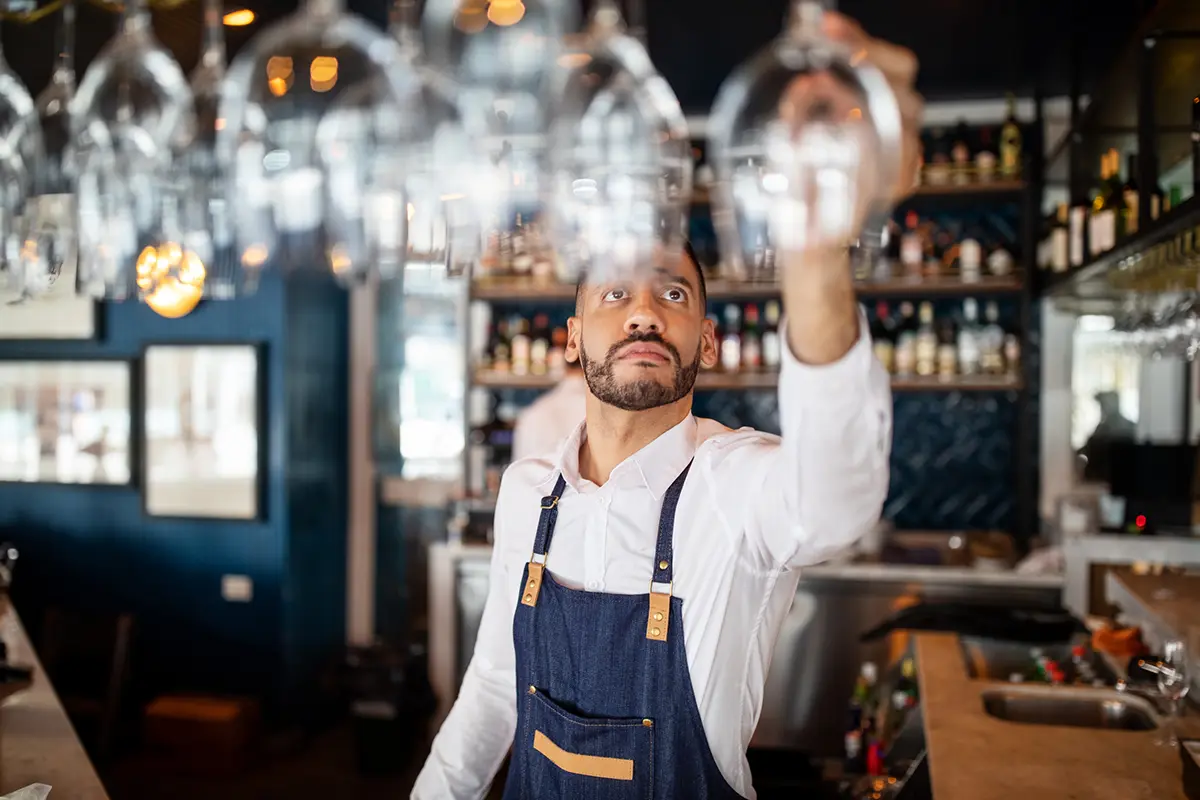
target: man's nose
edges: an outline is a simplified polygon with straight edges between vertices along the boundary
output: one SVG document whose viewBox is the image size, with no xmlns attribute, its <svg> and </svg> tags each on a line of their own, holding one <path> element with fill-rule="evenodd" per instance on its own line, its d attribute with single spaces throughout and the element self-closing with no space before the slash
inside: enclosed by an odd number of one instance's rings
<svg viewBox="0 0 1200 800">
<path fill-rule="evenodd" d="M 624 327 L 627 335 L 635 332 L 644 333 L 653 332 L 662 333 L 664 329 L 664 322 L 654 301 L 653 293 L 649 290 L 644 290 L 636 293 Z"/>
</svg>

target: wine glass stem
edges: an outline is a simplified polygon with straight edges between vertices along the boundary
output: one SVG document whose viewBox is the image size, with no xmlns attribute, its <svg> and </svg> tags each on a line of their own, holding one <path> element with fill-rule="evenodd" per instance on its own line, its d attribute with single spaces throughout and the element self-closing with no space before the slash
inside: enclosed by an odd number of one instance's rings
<svg viewBox="0 0 1200 800">
<path fill-rule="evenodd" d="M 126 31 L 141 30 L 150 28 L 150 17 L 145 0 L 125 0 L 122 24 L 122 29 Z"/>
<path fill-rule="evenodd" d="M 304 7 L 307 13 L 319 16 L 330 17 L 339 15 L 344 9 L 345 5 L 344 0 L 305 0 Z"/>
<path fill-rule="evenodd" d="M 66 0 L 63 8 L 59 31 L 59 45 L 55 65 L 55 74 L 69 76 L 73 82 L 74 70 L 75 8 L 74 0 Z"/>
<path fill-rule="evenodd" d="M 204 11 L 205 30 L 204 35 L 204 46 L 201 57 L 202 63 L 208 66 L 214 66 L 223 65 L 225 60 L 225 43 L 223 31 L 223 0 L 205 0 Z"/>
</svg>

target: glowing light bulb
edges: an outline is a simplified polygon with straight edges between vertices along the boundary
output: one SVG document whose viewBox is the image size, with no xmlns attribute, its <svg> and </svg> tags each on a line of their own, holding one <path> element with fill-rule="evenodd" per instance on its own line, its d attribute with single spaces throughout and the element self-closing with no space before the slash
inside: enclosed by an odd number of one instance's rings
<svg viewBox="0 0 1200 800">
<path fill-rule="evenodd" d="M 495 25 L 503 27 L 514 25 L 524 17 L 525 11 L 525 5 L 519 0 L 493 0 L 488 9 L 487 19 Z"/>
</svg>

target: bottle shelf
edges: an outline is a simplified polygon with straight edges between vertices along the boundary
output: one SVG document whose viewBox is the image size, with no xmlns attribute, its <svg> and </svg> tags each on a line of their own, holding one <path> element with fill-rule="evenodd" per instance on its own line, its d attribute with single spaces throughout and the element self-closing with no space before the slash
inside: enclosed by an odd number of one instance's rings
<svg viewBox="0 0 1200 800">
<path fill-rule="evenodd" d="M 975 282 L 964 281 L 956 274 L 948 274 L 933 278 L 916 278 L 899 277 L 883 280 L 855 281 L 856 291 L 863 297 L 885 297 L 970 296 L 1020 293 L 1024 286 L 1024 275 L 1019 271 L 1006 276 L 985 275 Z M 471 285 L 471 299 L 495 302 L 567 302 L 575 300 L 575 285 L 553 282 L 539 282 L 532 279 L 496 277 L 476 280 Z M 721 279 L 713 279 L 707 283 L 708 299 L 712 301 L 751 300 L 778 298 L 781 294 L 776 282 L 749 282 Z"/>
<path fill-rule="evenodd" d="M 935 376 L 892 376 L 891 384 L 894 392 L 1012 391 L 1022 389 L 1021 378 L 1004 375 L 970 375 L 945 379 Z M 699 391 L 732 390 L 772 390 L 778 387 L 778 374 L 774 372 L 755 372 L 731 373 L 716 371 L 705 371 L 698 374 L 695 388 Z M 495 389 L 526 389 L 547 390 L 557 385 L 561 378 L 550 375 L 522 375 L 485 371 L 479 371 L 474 374 L 472 382 L 474 386 Z"/>
<path fill-rule="evenodd" d="M 1189 199 L 1137 233 L 1118 241 L 1116 247 L 1098 256 L 1081 266 L 1064 273 L 1046 273 L 1042 278 L 1042 290 L 1046 296 L 1058 299 L 1069 298 L 1084 301 L 1112 300 L 1124 296 L 1124 292 L 1110 283 L 1109 277 L 1112 272 L 1118 270 L 1127 259 L 1141 255 L 1155 246 L 1169 240 L 1200 224 L 1200 195 Z"/>
<path fill-rule="evenodd" d="M 1006 179 L 999 178 L 989 181 L 978 181 L 961 184 L 948 183 L 944 184 L 932 184 L 924 183 L 920 185 L 905 199 L 920 198 L 953 197 L 962 198 L 973 196 L 986 197 L 1007 194 L 1019 194 L 1026 189 L 1027 183 L 1020 179 Z"/>
</svg>

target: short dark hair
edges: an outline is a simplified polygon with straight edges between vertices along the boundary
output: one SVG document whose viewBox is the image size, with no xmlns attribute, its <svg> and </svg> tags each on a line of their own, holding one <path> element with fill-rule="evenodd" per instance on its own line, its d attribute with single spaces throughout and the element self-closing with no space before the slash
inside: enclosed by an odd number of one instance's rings
<svg viewBox="0 0 1200 800">
<path fill-rule="evenodd" d="M 690 241 L 684 240 L 683 250 L 695 267 L 697 272 L 698 288 L 700 296 L 702 309 L 707 309 L 707 287 L 703 268 Z M 577 309 L 581 301 L 583 289 L 587 281 L 587 272 L 582 272 L 577 281 L 575 299 Z"/>
</svg>

